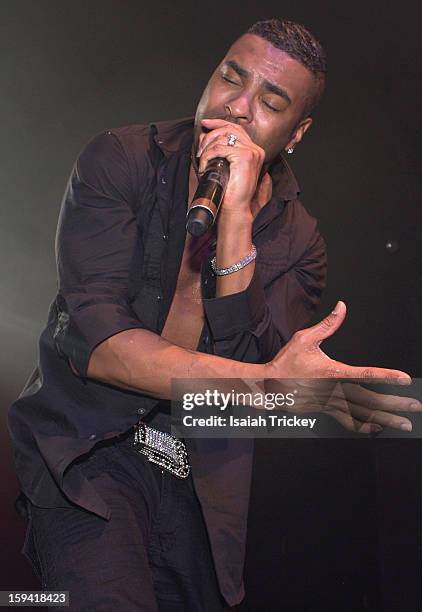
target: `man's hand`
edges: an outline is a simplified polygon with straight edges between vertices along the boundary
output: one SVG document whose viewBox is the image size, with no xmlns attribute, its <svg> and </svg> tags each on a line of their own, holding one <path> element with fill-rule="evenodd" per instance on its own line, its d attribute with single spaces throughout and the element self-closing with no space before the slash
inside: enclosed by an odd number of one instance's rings
<svg viewBox="0 0 422 612">
<path fill-rule="evenodd" d="M 267 393 L 282 393 L 284 397 L 294 397 L 294 404 L 286 403 L 281 410 L 297 414 L 322 413 L 331 416 L 347 429 L 359 433 L 373 433 L 382 431 L 384 427 L 390 427 L 404 431 L 412 431 L 412 425 L 409 419 L 392 413 L 399 412 L 422 412 L 422 406 L 416 398 L 389 395 L 372 391 L 365 388 L 356 383 L 314 379 L 284 379 L 278 380 L 272 379 L 257 383 L 260 391 Z"/>
<path fill-rule="evenodd" d="M 198 150 L 200 172 L 204 172 L 209 160 L 219 157 L 227 159 L 230 164 L 230 177 L 219 213 L 217 224 L 217 242 L 216 253 L 217 267 L 222 268 L 227 267 L 239 261 L 252 251 L 252 226 L 257 204 L 256 198 L 258 182 L 265 154 L 263 150 L 252 141 L 244 129 L 239 125 L 220 119 L 205 119 L 201 123 L 212 131 L 200 135 Z M 250 283 L 256 265 L 253 262 L 235 274 L 217 277 L 216 295 L 220 297 L 240 292 L 246 289 Z M 229 134 L 234 134 L 237 139 L 234 146 L 228 145 L 228 138 Z"/>
<path fill-rule="evenodd" d="M 352 382 L 340 383 L 338 379 L 356 379 L 362 382 L 380 382 L 394 384 L 411 384 L 411 377 L 404 372 L 384 368 L 351 366 L 331 359 L 320 348 L 322 341 L 332 335 L 342 324 L 346 315 L 346 305 L 339 301 L 334 311 L 315 326 L 297 332 L 270 363 L 266 365 L 268 379 L 265 384 L 265 391 L 290 392 L 295 389 L 295 404 L 289 410 L 293 412 L 322 412 L 332 416 L 347 429 L 364 433 L 376 432 L 387 426 L 411 432 L 412 427 L 411 422 L 405 418 L 389 412 L 422 412 L 422 404 L 414 398 L 393 396 L 376 393 Z"/>
<path fill-rule="evenodd" d="M 265 156 L 264 149 L 253 143 L 242 126 L 220 119 L 204 119 L 201 124 L 212 131 L 205 134 L 201 134 L 197 154 L 200 159 L 199 166 L 199 173 L 204 172 L 209 161 L 214 158 L 219 157 L 227 159 L 230 164 L 230 176 L 220 213 L 227 214 L 235 213 L 236 217 L 241 218 L 247 215 L 251 215 L 251 204 L 257 189 L 258 181 Z M 234 147 L 227 144 L 229 134 L 234 134 L 237 138 Z"/>
<path fill-rule="evenodd" d="M 401 371 L 375 367 L 351 366 L 334 360 L 328 357 L 320 348 L 321 343 L 336 332 L 342 324 L 346 315 L 346 305 L 340 301 L 329 315 L 317 324 L 309 328 L 296 332 L 288 343 L 283 347 L 272 361 L 267 364 L 268 378 L 275 378 L 279 377 L 300 379 L 309 378 L 329 379 L 347 378 L 368 380 L 381 379 L 394 384 L 410 384 L 411 380 L 409 375 Z"/>
</svg>

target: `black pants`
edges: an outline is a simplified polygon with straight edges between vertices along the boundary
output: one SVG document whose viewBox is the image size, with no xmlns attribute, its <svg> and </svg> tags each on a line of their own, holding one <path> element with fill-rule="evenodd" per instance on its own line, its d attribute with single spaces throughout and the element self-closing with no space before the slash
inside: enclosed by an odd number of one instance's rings
<svg viewBox="0 0 422 612">
<path fill-rule="evenodd" d="M 109 522 L 72 504 L 69 508 L 39 508 L 31 504 L 29 508 L 29 522 L 23 551 L 46 590 L 70 590 L 70 607 L 62 610 L 97 612 L 219 612 L 227 609 L 219 592 L 207 534 L 200 506 L 194 490 L 191 477 L 182 480 L 162 470 L 130 447 L 131 438 L 103 442 L 79 463 L 79 467 L 111 509 L 112 516 Z"/>
</svg>

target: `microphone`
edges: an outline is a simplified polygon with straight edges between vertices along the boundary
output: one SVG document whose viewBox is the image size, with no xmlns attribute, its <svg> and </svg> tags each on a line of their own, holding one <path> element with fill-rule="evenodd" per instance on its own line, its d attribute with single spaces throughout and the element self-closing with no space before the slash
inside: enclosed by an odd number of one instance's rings
<svg viewBox="0 0 422 612">
<path fill-rule="evenodd" d="M 209 161 L 207 165 L 204 173 L 199 179 L 198 186 L 187 214 L 186 223 L 186 228 L 189 233 L 196 237 L 202 236 L 214 223 L 226 189 L 229 178 L 229 162 L 224 158 L 217 157 Z"/>
</svg>

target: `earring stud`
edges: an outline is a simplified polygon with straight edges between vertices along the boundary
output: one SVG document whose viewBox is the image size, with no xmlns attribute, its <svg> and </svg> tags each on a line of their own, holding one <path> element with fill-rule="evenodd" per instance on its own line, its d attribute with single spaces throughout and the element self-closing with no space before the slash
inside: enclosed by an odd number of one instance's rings
<svg viewBox="0 0 422 612">
<path fill-rule="evenodd" d="M 287 149 L 287 153 L 289 154 L 293 154 L 294 150 L 295 149 L 291 147 Z"/>
</svg>

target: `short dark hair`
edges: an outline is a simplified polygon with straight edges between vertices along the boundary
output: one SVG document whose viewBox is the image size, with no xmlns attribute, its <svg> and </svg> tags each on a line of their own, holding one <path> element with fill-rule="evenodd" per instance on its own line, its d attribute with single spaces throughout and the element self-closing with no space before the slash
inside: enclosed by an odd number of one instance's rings
<svg viewBox="0 0 422 612">
<path fill-rule="evenodd" d="M 326 54 L 322 46 L 316 37 L 302 25 L 293 21 L 278 19 L 270 19 L 254 23 L 246 33 L 257 35 L 269 42 L 275 47 L 283 51 L 306 67 L 315 76 L 315 87 L 308 97 L 304 113 L 304 116 L 309 116 L 317 105 L 323 93 L 327 68 Z"/>
</svg>

